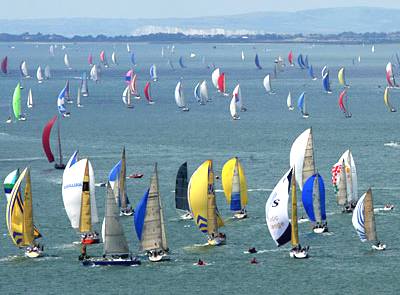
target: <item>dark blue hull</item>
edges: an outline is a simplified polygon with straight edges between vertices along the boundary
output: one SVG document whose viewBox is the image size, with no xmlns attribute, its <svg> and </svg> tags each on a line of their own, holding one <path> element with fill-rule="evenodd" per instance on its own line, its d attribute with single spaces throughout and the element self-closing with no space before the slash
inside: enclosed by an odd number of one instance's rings
<svg viewBox="0 0 400 295">
<path fill-rule="evenodd" d="M 110 259 L 90 259 L 82 261 L 83 266 L 129 266 L 140 265 L 141 261 L 140 260 L 135 258 L 136 259 L 126 259 L 128 260 L 122 259 L 114 259 L 116 260 Z"/>
</svg>

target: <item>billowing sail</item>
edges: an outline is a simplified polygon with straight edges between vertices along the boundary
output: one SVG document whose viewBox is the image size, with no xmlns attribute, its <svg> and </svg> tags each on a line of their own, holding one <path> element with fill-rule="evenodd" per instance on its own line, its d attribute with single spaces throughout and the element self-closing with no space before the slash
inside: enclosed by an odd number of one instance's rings
<svg viewBox="0 0 400 295">
<path fill-rule="evenodd" d="M 80 90 L 80 94 L 81 94 L 86 97 L 89 95 L 88 82 L 87 76 L 85 71 L 84 73 L 83 71 L 81 78 Z"/>
<path fill-rule="evenodd" d="M 33 106 L 33 98 L 32 89 L 30 88 L 28 93 L 27 102 L 27 106 L 28 108 L 32 108 Z"/>
<path fill-rule="evenodd" d="M 238 113 L 238 108 L 239 110 L 237 103 L 238 103 L 238 99 L 237 96 L 233 95 L 231 100 L 229 108 L 231 116 L 234 120 L 239 120 L 240 118 L 240 117 Z"/>
<path fill-rule="evenodd" d="M 11 195 L 12 190 L 16 182 L 19 177 L 20 173 L 19 174 L 19 169 L 16 169 L 8 174 L 4 180 L 4 189 L 7 203 L 8 202 L 10 201 Z"/>
<path fill-rule="evenodd" d="M 22 61 L 24 62 L 21 62 L 20 66 L 20 70 L 22 77 L 27 78 L 29 78 L 30 77 L 28 73 L 28 69 L 26 61 Z"/>
<path fill-rule="evenodd" d="M 38 83 L 42 83 L 44 79 L 42 70 L 41 66 L 38 66 L 37 70 L 36 75 L 38 82 Z"/>
<path fill-rule="evenodd" d="M 262 67 L 262 65 L 261 67 L 260 62 L 258 54 L 256 54 L 255 57 L 255 64 L 258 70 L 259 68 L 261 71 Z"/>
<path fill-rule="evenodd" d="M 372 195 L 372 190 L 369 188 L 367 192 L 360 197 L 355 208 L 353 212 L 352 221 L 354 227 L 359 237 L 362 242 L 369 241 L 377 241 L 376 227 L 375 222 L 374 209 Z"/>
<path fill-rule="evenodd" d="M 222 184 L 224 192 L 227 202 L 230 206 L 230 210 L 235 211 L 239 211 L 246 207 L 248 201 L 247 186 L 247 181 L 245 175 L 244 170 L 238 158 L 236 157 L 227 161 L 224 165 L 222 171 Z"/>
<path fill-rule="evenodd" d="M 18 121 L 21 117 L 21 92 L 20 83 L 18 83 L 14 90 L 12 103 L 14 116 Z"/>
<path fill-rule="evenodd" d="M 178 107 L 181 108 L 187 108 L 186 104 L 183 90 L 182 83 L 183 82 L 179 81 L 176 86 L 175 91 L 175 101 Z"/>
<path fill-rule="evenodd" d="M 67 163 L 63 174 L 62 183 L 62 193 L 63 201 L 66 212 L 71 224 L 72 228 L 78 230 L 80 226 L 82 198 L 82 191 L 85 189 L 84 184 L 84 177 L 86 166 L 88 164 L 89 181 L 90 207 L 91 223 L 94 224 L 98 222 L 98 218 L 95 194 L 95 181 L 93 167 L 88 159 L 84 159 L 78 160 L 78 151 L 75 151 Z"/>
<path fill-rule="evenodd" d="M 1 64 L 1 71 L 5 74 L 9 73 L 8 72 L 8 58 L 9 57 L 5 56 L 2 61 Z"/>
<path fill-rule="evenodd" d="M 136 208 L 134 217 L 136 233 L 140 242 L 140 249 L 147 251 L 160 249 L 164 250 L 168 249 L 165 233 L 165 229 L 161 202 L 158 182 L 157 163 L 156 165 L 150 182 L 150 188 L 148 189 Z"/>
<path fill-rule="evenodd" d="M 293 143 L 291 148 L 290 155 L 290 166 L 295 168 L 295 177 L 301 191 L 303 188 L 303 186 L 306 180 L 315 173 L 314 155 L 313 148 L 313 138 L 311 129 L 306 129 L 303 133 L 299 135 Z"/>
<path fill-rule="evenodd" d="M 294 66 L 293 59 L 293 53 L 291 49 L 288 55 L 288 61 L 290 65 L 290 66 Z"/>
<path fill-rule="evenodd" d="M 100 53 L 100 60 L 101 62 L 104 66 L 105 67 L 107 68 L 108 67 L 108 63 L 105 52 L 103 49 Z"/>
<path fill-rule="evenodd" d="M 157 73 L 157 68 L 155 64 L 153 64 L 150 68 L 150 77 L 153 81 L 157 81 L 158 78 Z"/>
<path fill-rule="evenodd" d="M 179 167 L 176 178 L 175 195 L 175 203 L 176 209 L 190 211 L 187 194 L 188 186 L 188 179 L 187 162 L 185 162 Z"/>
<path fill-rule="evenodd" d="M 396 83 L 394 73 L 393 66 L 391 62 L 389 62 L 386 67 L 386 79 L 389 87 L 399 87 Z"/>
<path fill-rule="evenodd" d="M 325 188 L 323 180 L 321 176 L 317 173 L 308 178 L 304 185 L 302 193 L 302 199 L 303 205 L 308 216 L 311 222 L 316 223 L 321 223 L 326 220 L 325 199 Z"/>
<path fill-rule="evenodd" d="M 242 49 L 241 54 L 241 60 L 244 61 L 245 59 L 244 51 Z"/>
<path fill-rule="evenodd" d="M 390 112 L 395 112 L 397 111 L 392 105 L 389 100 L 389 87 L 386 87 L 384 93 L 384 102 L 386 106 Z"/>
<path fill-rule="evenodd" d="M 332 93 L 332 91 L 330 87 L 329 72 L 328 70 L 324 75 L 322 79 L 323 89 L 324 87 L 325 92 L 330 93 Z"/>
<path fill-rule="evenodd" d="M 214 175 L 212 167 L 212 160 L 207 160 L 202 164 L 201 164 L 191 176 L 188 187 L 188 200 L 193 218 L 200 231 L 206 234 L 217 236 L 218 232 L 218 228 L 224 225 L 223 221 L 218 211 L 216 204 L 214 188 Z"/>
<path fill-rule="evenodd" d="M 211 79 L 212 77 L 212 82 L 213 84 L 216 89 L 220 89 L 218 87 L 218 80 L 220 76 L 220 69 L 218 68 L 216 68 L 212 73 Z"/>
<path fill-rule="evenodd" d="M 339 104 L 339 107 L 345 115 L 346 118 L 350 118 L 352 116 L 348 109 L 348 98 L 346 88 L 340 93 L 338 104 Z"/>
<path fill-rule="evenodd" d="M 107 186 L 107 192 L 105 208 L 105 217 L 103 222 L 104 234 L 104 254 L 109 256 L 116 255 L 120 256 L 129 254 L 129 249 L 128 244 L 126 238 L 124 234 L 123 228 L 119 221 L 119 210 L 115 201 L 113 190 L 109 183 Z"/>
<path fill-rule="evenodd" d="M 182 55 L 179 59 L 179 64 L 181 68 L 186 68 L 186 67 L 183 62 L 183 58 Z"/>
<path fill-rule="evenodd" d="M 308 68 L 308 72 L 311 79 L 313 80 L 317 80 L 317 78 L 314 74 L 313 68 L 311 64 Z"/>
<path fill-rule="evenodd" d="M 298 64 L 301 69 L 305 69 L 306 67 L 305 63 L 304 62 L 303 55 L 301 54 L 300 53 L 297 60 L 298 62 Z"/>
<path fill-rule="evenodd" d="M 150 82 L 146 82 L 144 89 L 144 91 L 145 97 L 149 104 L 154 104 L 154 102 L 151 95 L 151 90 L 150 86 L 151 86 Z"/>
<path fill-rule="evenodd" d="M 114 65 L 117 65 L 118 64 L 116 52 L 112 52 L 111 59 Z"/>
<path fill-rule="evenodd" d="M 225 77 L 225 73 L 221 73 L 219 77 L 218 78 L 218 82 L 217 80 L 218 86 L 218 91 L 222 93 L 223 94 L 227 93 L 226 92 L 226 86 Z"/>
<path fill-rule="evenodd" d="M 70 62 L 69 57 L 67 53 L 65 53 L 64 58 L 64 62 L 65 66 L 69 69 L 72 69 L 70 65 Z"/>
<path fill-rule="evenodd" d="M 34 240 L 41 237 L 40 233 L 34 225 L 33 222 L 32 194 L 30 173 L 29 168 L 25 168 L 19 176 L 11 192 L 10 199 L 7 204 L 6 215 L 7 228 L 11 239 L 15 245 L 19 247 L 30 246 L 32 245 Z M 22 183 L 25 179 L 25 189 L 22 188 Z"/>
<path fill-rule="evenodd" d="M 244 106 L 243 102 L 243 98 L 241 92 L 240 84 L 238 84 L 234 89 L 232 94 L 235 99 L 236 99 L 235 101 L 238 111 L 244 111 L 247 109 Z"/>
<path fill-rule="evenodd" d="M 89 66 L 92 66 L 93 64 L 93 57 L 91 53 L 89 53 L 88 58 L 88 62 Z"/>
<path fill-rule="evenodd" d="M 349 86 L 346 81 L 345 74 L 345 69 L 344 67 L 340 69 L 338 73 L 338 78 L 339 84 L 345 87 L 349 87 Z"/>
<path fill-rule="evenodd" d="M 90 79 L 96 82 L 97 81 L 99 80 L 98 68 L 97 65 L 93 65 L 90 72 Z"/>
<path fill-rule="evenodd" d="M 271 235 L 277 246 L 281 246 L 287 243 L 291 240 L 291 225 L 289 221 L 288 212 L 289 193 L 291 185 L 292 173 L 292 169 L 290 169 L 280 180 L 275 187 L 271 193 L 266 203 L 265 209 L 266 215 L 266 220 L 269 231 Z"/>
<path fill-rule="evenodd" d="M 298 99 L 298 108 L 304 118 L 306 118 L 310 115 L 307 112 L 306 107 L 305 96 L 305 92 L 304 92 L 302 93 L 301 93 Z"/>
<path fill-rule="evenodd" d="M 266 75 L 263 81 L 263 85 L 265 89 L 268 94 L 272 94 L 275 92 L 272 89 L 271 83 L 271 79 L 269 74 L 267 75 Z"/>
<path fill-rule="evenodd" d="M 45 79 L 50 79 L 51 77 L 51 69 L 49 65 L 46 65 L 44 72 L 44 75 Z"/>
<path fill-rule="evenodd" d="M 55 123 L 57 119 L 57 115 L 55 115 L 45 126 L 43 130 L 42 137 L 42 145 L 47 158 L 50 163 L 54 161 L 54 156 L 51 150 L 50 141 L 50 136 L 52 128 Z"/>
<path fill-rule="evenodd" d="M 294 110 L 294 108 L 292 104 L 292 99 L 290 90 L 287 97 L 287 106 L 290 111 L 293 110 Z"/>
<path fill-rule="evenodd" d="M 201 102 L 205 102 L 210 101 L 210 99 L 208 93 L 207 83 L 205 79 L 200 85 L 199 91 L 200 96 L 200 100 Z"/>
<path fill-rule="evenodd" d="M 67 89 L 67 84 L 61 91 L 58 96 L 57 101 L 58 112 L 65 117 L 66 116 L 70 115 L 69 114 L 67 111 L 65 107 L 65 100 Z"/>
</svg>

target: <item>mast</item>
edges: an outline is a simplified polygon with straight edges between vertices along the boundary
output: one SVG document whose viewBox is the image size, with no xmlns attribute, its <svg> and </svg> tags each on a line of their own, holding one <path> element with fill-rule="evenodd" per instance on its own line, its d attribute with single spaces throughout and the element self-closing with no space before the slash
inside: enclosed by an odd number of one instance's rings
<svg viewBox="0 0 400 295">
<path fill-rule="evenodd" d="M 125 151 L 125 147 L 123 147 L 121 163 L 121 168 L 119 180 L 120 204 L 121 209 L 126 209 L 127 207 L 127 201 L 125 184 L 126 182 L 126 162 Z"/>
<path fill-rule="evenodd" d="M 63 164 L 63 160 L 61 147 L 61 143 L 60 126 L 60 118 L 58 118 L 57 123 L 57 136 L 58 144 L 59 158 L 60 162 L 59 165 L 62 166 Z"/>
<path fill-rule="evenodd" d="M 208 172 L 208 179 L 207 200 L 207 216 L 208 224 L 207 228 L 209 236 L 215 236 L 218 232 L 218 224 L 216 212 L 216 204 L 214 188 L 214 175 L 212 165 L 212 160 L 207 160 L 209 161 Z"/>
<path fill-rule="evenodd" d="M 298 229 L 297 206 L 297 200 L 296 187 L 295 172 L 294 174 L 295 169 L 293 169 L 292 172 L 292 182 L 291 186 L 292 194 L 292 199 L 291 226 L 291 244 L 293 248 L 298 246 L 299 244 Z"/>
<path fill-rule="evenodd" d="M 91 232 L 92 228 L 91 213 L 90 190 L 90 184 L 89 186 L 90 181 L 89 174 L 89 162 L 90 161 L 86 160 L 85 170 L 83 179 L 82 188 L 81 202 L 80 215 L 79 230 L 81 233 L 86 232 Z"/>
<path fill-rule="evenodd" d="M 33 217 L 32 200 L 31 183 L 30 172 L 29 168 L 26 168 L 25 173 L 26 182 L 24 195 L 23 212 L 23 241 L 22 245 L 27 246 L 33 245 L 32 244 L 34 240 L 34 232 Z"/>
</svg>

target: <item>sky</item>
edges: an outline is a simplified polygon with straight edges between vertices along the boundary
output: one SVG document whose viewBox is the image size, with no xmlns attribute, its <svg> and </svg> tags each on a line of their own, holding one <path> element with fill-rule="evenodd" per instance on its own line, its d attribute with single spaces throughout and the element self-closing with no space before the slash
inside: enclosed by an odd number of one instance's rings
<svg viewBox="0 0 400 295">
<path fill-rule="evenodd" d="M 315 0 L 199 0 L 195 1 L 189 0 L 76 0 L 3 0 L 0 11 L 0 19 L 49 18 L 85 17 L 118 18 L 144 18 L 195 17 L 239 14 L 243 13 L 263 11 L 294 11 L 319 8 L 336 7 L 361 6 L 374 6 L 388 8 L 400 8 L 400 0 L 337 0 L 333 1 Z"/>
</svg>

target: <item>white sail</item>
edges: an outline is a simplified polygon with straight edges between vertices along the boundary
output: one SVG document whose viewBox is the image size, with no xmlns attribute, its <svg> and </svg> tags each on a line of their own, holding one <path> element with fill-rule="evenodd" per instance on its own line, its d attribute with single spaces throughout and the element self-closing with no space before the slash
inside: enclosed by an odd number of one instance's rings
<svg viewBox="0 0 400 295">
<path fill-rule="evenodd" d="M 263 81 L 263 85 L 265 89 L 268 94 L 272 94 L 273 93 L 271 85 L 271 81 L 269 73 L 268 75 L 266 75 Z"/>
<path fill-rule="evenodd" d="M 237 108 L 238 110 L 242 110 L 243 106 L 243 100 L 241 92 L 240 84 L 239 84 L 234 88 L 233 92 L 233 96 L 236 97 L 236 102 Z"/>
<path fill-rule="evenodd" d="M 292 169 L 290 169 L 280 180 L 275 187 L 271 193 L 266 203 L 265 209 L 266 215 L 266 220 L 269 231 L 273 239 L 278 246 L 287 243 L 291 238 L 291 229 L 289 221 L 288 213 L 288 209 L 289 193 L 291 181 L 291 173 Z"/>
<path fill-rule="evenodd" d="M 122 96 L 122 100 L 125 105 L 130 105 L 131 101 L 131 94 L 129 84 L 125 89 Z"/>
<path fill-rule="evenodd" d="M 200 91 L 199 89 L 201 102 L 204 102 L 209 101 L 209 98 L 207 84 L 206 80 L 204 80 L 200 85 Z"/>
<path fill-rule="evenodd" d="M 23 61 L 20 66 L 20 70 L 23 77 L 28 78 L 30 77 L 28 73 L 28 69 L 26 61 Z"/>
<path fill-rule="evenodd" d="M 117 63 L 117 59 L 116 54 L 115 52 L 112 52 L 111 59 L 114 65 L 118 64 Z"/>
<path fill-rule="evenodd" d="M 130 53 L 131 51 L 130 46 L 127 42 L 126 46 L 127 52 Z"/>
<path fill-rule="evenodd" d="M 346 179 L 347 201 L 352 202 L 350 201 L 354 201 L 358 199 L 358 189 L 357 172 L 355 163 L 352 154 L 350 150 L 346 150 L 339 159 L 337 163 L 337 164 L 341 164 L 344 163 L 345 167 L 344 166 L 345 171 Z M 338 176 L 337 185 L 338 187 L 339 185 L 342 180 Z"/>
<path fill-rule="evenodd" d="M 291 93 L 290 90 L 287 97 L 287 106 L 289 110 L 293 110 L 294 108 L 292 104 L 292 100 Z"/>
<path fill-rule="evenodd" d="M 37 70 L 36 75 L 38 82 L 38 83 L 42 83 L 44 79 L 42 71 L 41 66 L 38 66 Z"/>
<path fill-rule="evenodd" d="M 237 102 L 236 103 L 237 99 L 233 94 L 230 104 L 230 111 L 231 117 L 235 120 L 237 120 L 241 118 L 239 117 L 237 109 L 238 109 Z"/>
<path fill-rule="evenodd" d="M 54 45 L 50 45 L 49 48 L 49 52 L 51 56 L 54 56 L 55 54 L 54 49 Z"/>
<path fill-rule="evenodd" d="M 184 95 L 182 87 L 182 85 L 181 81 L 179 81 L 176 86 L 175 91 L 175 101 L 178 107 L 181 108 L 185 108 L 186 106 Z"/>
<path fill-rule="evenodd" d="M 81 203 L 83 180 L 86 164 L 89 159 L 82 159 L 78 161 L 77 150 L 69 160 L 63 173 L 62 194 L 64 205 L 66 211 L 71 224 L 72 228 L 77 229 L 79 228 L 80 217 Z M 93 168 L 89 160 L 89 173 L 90 185 L 89 189 L 90 193 L 91 213 L 91 220 L 93 224 L 98 222 L 98 217 L 95 196 L 95 181 Z"/>
<path fill-rule="evenodd" d="M 218 80 L 220 76 L 220 70 L 221 69 L 217 68 L 212 72 L 212 82 L 215 88 L 218 89 L 219 89 L 218 86 Z"/>
<path fill-rule="evenodd" d="M 241 52 L 241 60 L 244 61 L 245 60 L 245 56 L 243 50 Z"/>
<path fill-rule="evenodd" d="M 33 90 L 29 89 L 27 100 L 27 106 L 28 108 L 32 108 L 33 106 L 33 98 L 32 91 Z"/>
<path fill-rule="evenodd" d="M 64 62 L 65 66 L 69 69 L 71 69 L 69 58 L 69 57 L 67 53 L 65 53 L 64 58 Z"/>
<path fill-rule="evenodd" d="M 311 132 L 311 129 L 308 129 L 298 136 L 292 145 L 290 153 L 290 166 L 295 168 L 295 177 L 300 189 L 301 191 L 303 187 L 303 183 L 308 179 L 303 179 L 303 170 L 305 157 L 306 153 L 307 145 Z"/>
<path fill-rule="evenodd" d="M 50 79 L 51 77 L 51 70 L 49 65 L 46 65 L 44 72 L 44 75 L 45 79 Z"/>
<path fill-rule="evenodd" d="M 90 72 L 90 79 L 94 81 L 98 81 L 98 69 L 97 65 L 93 65 Z"/>
</svg>

